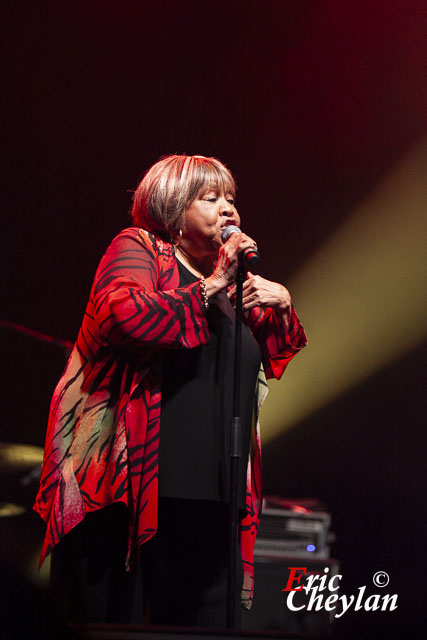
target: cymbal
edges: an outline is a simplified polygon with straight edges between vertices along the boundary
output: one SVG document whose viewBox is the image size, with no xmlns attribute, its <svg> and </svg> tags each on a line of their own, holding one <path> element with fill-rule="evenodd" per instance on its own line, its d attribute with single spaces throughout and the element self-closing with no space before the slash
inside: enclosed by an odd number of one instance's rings
<svg viewBox="0 0 427 640">
<path fill-rule="evenodd" d="M 23 470 L 31 469 L 41 464 L 43 460 L 43 449 L 37 446 L 13 443 L 6 443 L 2 442 L 0 445 L 0 473 L 4 473 Z"/>
<path fill-rule="evenodd" d="M 0 502 L 0 518 L 5 517 L 11 517 L 21 515 L 26 512 L 26 509 L 22 506 L 11 503 Z"/>
</svg>

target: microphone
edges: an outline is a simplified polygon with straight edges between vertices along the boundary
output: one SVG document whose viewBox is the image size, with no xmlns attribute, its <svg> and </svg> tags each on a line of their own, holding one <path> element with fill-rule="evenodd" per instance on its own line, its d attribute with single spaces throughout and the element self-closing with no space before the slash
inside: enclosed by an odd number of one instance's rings
<svg viewBox="0 0 427 640">
<path fill-rule="evenodd" d="M 248 248 L 244 250 L 244 257 L 246 262 L 249 266 L 253 267 L 259 262 L 260 258 L 258 251 L 254 248 Z M 229 225 L 223 229 L 221 236 L 222 241 L 224 244 L 233 233 L 242 233 L 241 229 L 235 225 Z"/>
</svg>

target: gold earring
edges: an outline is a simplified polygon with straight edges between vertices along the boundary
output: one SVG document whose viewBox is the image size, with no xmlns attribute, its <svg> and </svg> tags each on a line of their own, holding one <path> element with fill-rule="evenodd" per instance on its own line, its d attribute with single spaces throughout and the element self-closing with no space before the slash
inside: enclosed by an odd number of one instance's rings
<svg viewBox="0 0 427 640">
<path fill-rule="evenodd" d="M 182 239 L 182 229 L 179 229 L 178 240 L 174 242 L 172 242 L 173 246 L 176 247 L 179 245 Z"/>
</svg>

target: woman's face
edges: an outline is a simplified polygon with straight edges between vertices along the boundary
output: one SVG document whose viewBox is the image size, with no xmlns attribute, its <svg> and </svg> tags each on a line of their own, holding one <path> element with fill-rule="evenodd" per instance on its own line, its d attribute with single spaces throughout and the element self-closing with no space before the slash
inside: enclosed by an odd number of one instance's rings
<svg viewBox="0 0 427 640">
<path fill-rule="evenodd" d="M 182 223 L 182 239 L 180 244 L 184 250 L 195 256 L 200 258 L 210 255 L 216 257 L 220 246 L 222 245 L 221 236 L 223 230 L 226 226 L 233 225 L 240 226 L 240 218 L 236 209 L 233 195 L 219 190 L 215 187 L 202 190 L 193 202 L 185 210 Z"/>
</svg>

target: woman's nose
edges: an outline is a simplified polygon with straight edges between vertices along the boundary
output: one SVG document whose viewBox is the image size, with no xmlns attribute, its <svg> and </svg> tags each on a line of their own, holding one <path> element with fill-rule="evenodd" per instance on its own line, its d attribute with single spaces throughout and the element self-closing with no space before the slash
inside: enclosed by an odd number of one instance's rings
<svg viewBox="0 0 427 640">
<path fill-rule="evenodd" d="M 220 204 L 221 208 L 221 214 L 224 215 L 229 216 L 233 215 L 234 211 L 234 207 L 233 206 L 228 200 L 223 197 Z"/>
</svg>

